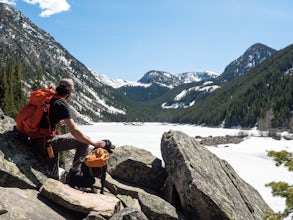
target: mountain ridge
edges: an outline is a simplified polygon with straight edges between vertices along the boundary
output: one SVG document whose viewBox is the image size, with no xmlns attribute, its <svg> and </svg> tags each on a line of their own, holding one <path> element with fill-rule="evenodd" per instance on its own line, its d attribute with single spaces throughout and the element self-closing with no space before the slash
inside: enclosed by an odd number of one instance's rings
<svg viewBox="0 0 293 220">
<path fill-rule="evenodd" d="M 1 66 L 7 65 L 6 61 L 10 58 L 19 60 L 23 67 L 23 85 L 26 92 L 30 91 L 37 80 L 40 86 L 47 87 L 50 85 L 55 85 L 60 78 L 69 77 L 73 79 L 76 91 L 72 96 L 70 101 L 76 108 L 75 114 L 82 118 L 92 121 L 107 120 L 105 116 L 108 114 L 125 114 L 125 107 L 122 100 L 120 104 L 111 97 L 119 95 L 115 89 L 108 87 L 98 81 L 89 69 L 75 58 L 61 45 L 57 42 L 46 32 L 36 26 L 19 11 L 15 9 L 11 6 L 4 3 L 0 3 L 0 17 L 1 21 L 0 34 L 1 53 L 0 58 L 5 61 Z"/>
<path fill-rule="evenodd" d="M 18 11 L 10 6 L 0 2 L 0 18 L 1 22 L 0 29 L 0 78 L 0 91 L 7 91 L 3 89 L 7 83 L 7 74 L 16 69 L 22 73 L 23 90 L 26 94 L 36 87 L 46 87 L 57 82 L 60 78 L 69 77 L 74 80 L 76 92 L 72 94 L 71 103 L 74 107 L 76 116 L 87 121 L 155 121 L 204 124 L 219 126 L 225 121 L 225 126 L 233 126 L 239 124 L 243 126 L 254 126 L 260 119 L 270 115 L 273 126 L 290 126 L 290 112 L 293 112 L 290 96 L 290 81 L 292 65 L 288 60 L 293 60 L 290 55 L 290 47 L 277 51 L 262 44 L 255 44 L 250 47 L 237 59 L 231 62 L 222 74 L 217 77 L 208 71 L 198 72 L 192 72 L 173 75 L 164 71 L 152 70 L 146 73 L 139 82 L 133 83 L 123 79 L 118 83 L 114 81 L 111 82 L 113 86 L 103 82 L 106 78 L 109 82 L 109 78 L 89 69 L 75 58 L 46 32 L 40 29 Z M 270 113 L 267 105 L 262 105 L 265 97 L 270 104 L 274 117 Z M 266 84 L 260 80 L 270 80 L 274 72 L 278 74 L 275 81 L 268 81 Z M 254 109 L 255 113 L 247 116 L 247 109 Z M 280 88 L 283 82 L 284 92 L 289 97 L 284 97 Z M 0 100 L 5 100 L 12 97 L 3 97 L 3 92 L 0 95 Z M 265 86 L 276 89 L 267 91 Z M 262 91 L 263 97 L 257 97 Z M 245 111 L 239 110 L 240 105 Z M 278 78 L 283 73 L 284 78 Z M 267 98 L 269 93 L 271 100 Z M 277 65 L 272 67 L 271 63 Z M 262 88 L 258 92 L 257 88 Z"/>
</svg>

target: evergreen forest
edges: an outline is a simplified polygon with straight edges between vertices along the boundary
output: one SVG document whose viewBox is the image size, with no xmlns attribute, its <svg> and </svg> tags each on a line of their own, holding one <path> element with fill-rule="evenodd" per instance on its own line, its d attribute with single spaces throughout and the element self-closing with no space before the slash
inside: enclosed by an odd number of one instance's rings
<svg viewBox="0 0 293 220">
<path fill-rule="evenodd" d="M 292 132 L 293 128 L 293 119 L 292 121 L 293 110 L 293 45 L 292 45 L 278 52 L 251 71 L 223 85 L 221 89 L 217 89 L 210 95 L 204 99 L 200 100 L 193 106 L 181 112 L 174 117 L 173 122 L 184 123 L 206 124 L 212 126 L 223 124 L 227 127 L 235 126 L 248 127 L 252 127 L 256 125 L 265 129 L 270 127 L 275 128 L 289 128 Z"/>
</svg>

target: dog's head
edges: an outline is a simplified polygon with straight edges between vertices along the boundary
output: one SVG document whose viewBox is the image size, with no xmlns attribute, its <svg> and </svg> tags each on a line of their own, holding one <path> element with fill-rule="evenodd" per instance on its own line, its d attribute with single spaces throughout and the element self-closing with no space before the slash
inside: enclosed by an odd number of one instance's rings
<svg viewBox="0 0 293 220">
<path fill-rule="evenodd" d="M 103 140 L 106 144 L 104 148 L 105 149 L 110 153 L 114 152 L 113 151 L 111 151 L 115 149 L 115 145 L 113 145 L 111 141 L 107 139 L 105 140 Z"/>
</svg>

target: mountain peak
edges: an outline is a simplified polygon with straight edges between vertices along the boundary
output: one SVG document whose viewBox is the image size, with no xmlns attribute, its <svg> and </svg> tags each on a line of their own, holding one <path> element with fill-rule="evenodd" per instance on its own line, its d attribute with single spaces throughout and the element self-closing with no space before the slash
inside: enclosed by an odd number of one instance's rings
<svg viewBox="0 0 293 220">
<path fill-rule="evenodd" d="M 249 47 L 240 57 L 233 61 L 226 67 L 224 71 L 219 78 L 220 81 L 229 81 L 235 78 L 240 76 L 249 71 L 269 57 L 274 53 L 277 51 L 265 45 L 260 43 L 256 43 Z"/>
<path fill-rule="evenodd" d="M 163 71 L 161 71 L 151 70 L 144 74 L 144 76 L 137 82 L 148 84 L 156 83 L 161 84 L 168 87 L 172 87 L 180 84 L 180 80 L 175 76 L 167 72 Z"/>
<path fill-rule="evenodd" d="M 205 71 L 201 72 L 189 72 L 181 73 L 177 74 L 178 79 L 184 83 L 198 82 L 202 80 L 209 80 L 215 78 L 219 76 L 219 74 L 214 72 L 209 71 Z"/>
</svg>

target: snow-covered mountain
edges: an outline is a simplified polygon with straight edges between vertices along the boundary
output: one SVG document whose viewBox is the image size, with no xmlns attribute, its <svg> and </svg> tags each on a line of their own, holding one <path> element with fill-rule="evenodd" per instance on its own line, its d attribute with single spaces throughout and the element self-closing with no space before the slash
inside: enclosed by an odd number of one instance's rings
<svg viewBox="0 0 293 220">
<path fill-rule="evenodd" d="M 75 91 L 70 100 L 75 109 L 74 113 L 80 118 L 85 118 L 91 121 L 108 120 L 104 117 L 113 114 L 126 114 L 126 110 L 123 105 L 123 101 L 119 102 L 115 99 L 116 90 L 110 87 L 105 87 L 103 83 L 99 82 L 89 69 L 75 58 L 46 32 L 39 28 L 20 12 L 11 6 L 0 2 L 0 58 L 1 60 L 0 67 L 4 67 L 10 63 L 19 63 L 22 67 L 22 77 L 24 93 L 28 93 L 36 83 L 40 86 L 45 87 L 56 84 L 59 79 L 65 77 L 71 77 L 75 84 Z"/>
<path fill-rule="evenodd" d="M 247 49 L 244 54 L 240 56 L 240 57 L 233 61 L 228 65 L 226 67 L 224 71 L 219 77 L 219 81 L 223 82 L 227 82 L 235 78 L 240 76 L 256 67 L 259 64 L 276 52 L 277 51 L 267 46 L 260 43 L 256 43 Z"/>
<path fill-rule="evenodd" d="M 204 80 L 202 84 L 198 84 L 195 86 L 191 86 L 190 88 L 184 89 L 171 97 L 165 102 L 160 106 L 164 109 L 168 109 L 173 108 L 173 109 L 182 108 L 187 108 L 193 106 L 197 99 L 202 95 L 212 92 L 231 80 L 240 76 L 246 73 L 254 68 L 259 64 L 271 56 L 271 55 L 277 51 L 260 43 L 257 43 L 248 48 L 242 56 L 232 62 L 227 66 L 222 74 L 217 74 L 211 73 L 213 77 L 211 77 L 209 81 L 208 75 L 205 82 Z M 200 72 L 201 79 L 204 79 L 205 75 Z M 189 74 L 185 74 L 187 75 L 186 79 L 188 79 Z M 209 74 L 210 72 L 206 73 Z"/>
<path fill-rule="evenodd" d="M 204 80 L 209 80 L 217 77 L 221 74 L 214 72 L 208 71 L 205 71 L 201 72 L 190 72 L 180 73 L 176 75 L 181 82 L 183 83 L 187 83 L 198 82 Z"/>
<path fill-rule="evenodd" d="M 173 87 L 178 85 L 181 84 L 181 81 L 175 76 L 167 72 L 161 71 L 152 70 L 148 72 L 144 74 L 144 75 L 138 82 L 145 84 L 150 84 L 155 83 L 160 84 L 167 87 L 173 88 Z"/>
<path fill-rule="evenodd" d="M 149 87 L 154 83 L 171 88 L 173 88 L 179 85 L 188 83 L 197 82 L 204 80 L 208 80 L 212 79 L 217 78 L 220 74 L 211 71 L 195 72 L 190 72 L 180 73 L 173 75 L 170 73 L 161 71 L 152 70 L 144 74 L 144 75 L 138 82 L 130 81 L 122 79 L 113 79 L 109 78 L 106 74 L 98 73 L 100 72 L 92 71 L 92 72 L 99 81 L 104 84 L 112 87 L 117 89 L 124 86 L 139 87 Z"/>
<path fill-rule="evenodd" d="M 204 80 L 209 80 L 215 78 L 219 76 L 219 74 L 214 72 L 209 71 L 197 72 L 191 72 L 179 73 L 174 75 L 170 73 L 162 71 L 150 70 L 152 71 L 147 72 L 138 82 L 147 84 L 154 83 L 161 84 L 162 86 L 166 86 L 172 88 L 173 88 L 179 85 L 188 83 L 197 82 Z"/>
<path fill-rule="evenodd" d="M 95 71 L 92 71 L 92 72 L 98 81 L 106 85 L 110 86 L 114 88 L 119 88 L 126 85 L 133 83 L 133 82 L 127 80 L 119 79 L 115 80 L 110 78 L 105 74 L 100 73 Z"/>
<path fill-rule="evenodd" d="M 124 120 L 144 120 L 144 117 L 150 117 L 161 110 L 163 108 L 187 108 L 191 106 L 199 100 L 206 97 L 213 91 L 234 78 L 242 75 L 256 66 L 272 55 L 276 51 L 262 44 L 256 44 L 252 46 L 241 56 L 227 66 L 223 74 L 220 75 L 209 71 L 195 72 L 189 72 L 173 74 L 164 71 L 152 70 L 148 72 L 137 82 L 133 82 L 125 80 L 116 80 L 110 79 L 107 75 L 96 72 L 90 70 L 75 58 L 46 32 L 40 29 L 18 11 L 12 7 L 6 4 L 0 3 L 0 67 L 2 68 L 10 64 L 7 62 L 18 63 L 22 65 L 24 92 L 29 92 L 36 83 L 44 87 L 53 84 L 62 77 L 70 77 L 74 80 L 76 92 L 72 95 L 71 102 L 76 109 L 75 114 L 81 118 L 85 117 L 91 121 Z M 139 107 L 139 102 L 145 102 Z M 144 114 L 146 108 L 148 112 Z"/>
<path fill-rule="evenodd" d="M 169 91 L 181 85 L 203 81 L 208 80 L 212 80 L 218 76 L 219 74 L 207 71 L 201 72 L 190 72 L 182 73 L 174 75 L 170 73 L 163 71 L 151 70 L 144 74 L 144 75 L 137 83 L 131 82 L 122 86 L 118 88 L 123 94 L 129 98 L 134 101 L 149 101 L 159 97 L 163 95 Z"/>
</svg>

